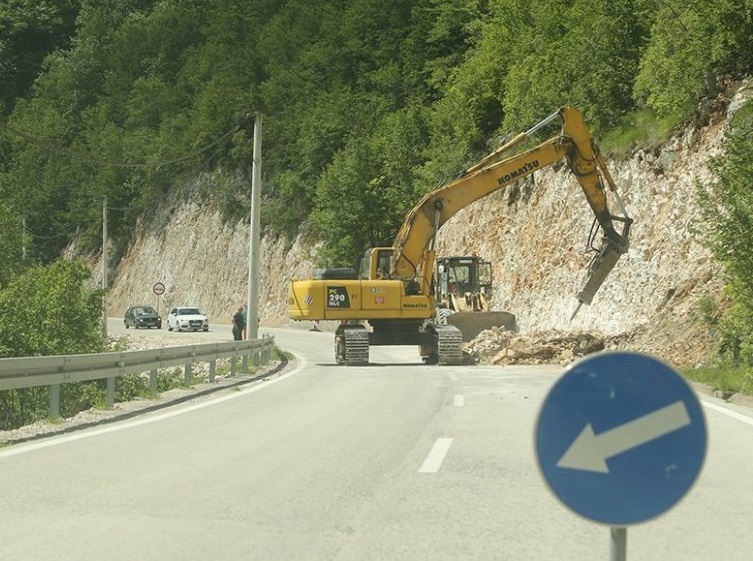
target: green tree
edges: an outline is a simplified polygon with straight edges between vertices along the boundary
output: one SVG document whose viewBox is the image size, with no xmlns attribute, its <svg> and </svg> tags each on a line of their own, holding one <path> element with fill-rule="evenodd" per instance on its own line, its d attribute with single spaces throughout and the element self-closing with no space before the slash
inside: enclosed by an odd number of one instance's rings
<svg viewBox="0 0 753 561">
<path fill-rule="evenodd" d="M 54 262 L 72 238 L 89 250 L 100 247 L 101 198 L 110 201 L 109 230 L 119 249 L 128 244 L 135 221 L 171 193 L 195 192 L 218 201 L 232 221 L 248 214 L 253 112 L 264 114 L 263 219 L 266 230 L 292 237 L 301 230 L 315 234 L 333 259 L 350 259 L 367 244 L 389 242 L 404 212 L 423 193 L 457 173 L 496 146 L 504 133 L 522 130 L 566 103 L 579 106 L 595 134 L 603 133 L 634 109 L 635 99 L 664 116 L 685 116 L 723 73 L 735 78 L 753 71 L 752 0 L 723 0 L 705 4 L 699 0 L 547 0 L 533 3 L 522 0 L 180 0 L 65 0 L 56 4 L 18 0 L 0 8 L 0 25 L 11 31 L 0 40 L 0 79 L 13 86 L 0 94 L 12 112 L 0 134 L 0 192 L 10 214 L 25 221 L 29 238 L 27 255 L 44 263 Z M 343 204 L 357 211 L 349 231 L 336 220 Z M 35 47 L 29 37 L 55 37 Z M 372 212 L 381 195 L 386 205 L 383 212 Z M 313 208 L 313 228 L 304 229 Z M 28 61 L 21 76 L 18 60 Z M 407 118 L 402 129 L 393 119 Z"/>
<path fill-rule="evenodd" d="M 0 175 L 0 191 L 24 223 L 28 241 L 27 253 L 33 259 L 49 262 L 54 261 L 79 229 L 71 224 L 86 224 L 87 220 L 71 206 L 75 193 L 90 182 L 90 170 L 87 163 L 75 157 L 75 130 L 71 121 L 64 116 L 53 103 L 38 98 L 28 101 L 19 101 L 16 111 L 10 120 L 11 128 L 25 133 L 15 139 L 17 149 L 5 173 Z"/>
<path fill-rule="evenodd" d="M 7 200 L 0 198 L 0 223 L 4 224 L 0 233 L 0 291 L 17 274 L 20 272 L 24 264 L 23 260 L 24 246 L 26 242 L 24 238 L 23 222 L 18 215 L 16 215 Z"/>
<path fill-rule="evenodd" d="M 0 4 L 0 85 L 0 115 L 4 113 L 3 108 L 12 109 L 17 99 L 26 96 L 41 69 L 44 58 L 57 48 L 64 48 L 69 45 L 75 29 L 74 25 L 80 3 L 75 0 L 58 0 L 54 2 L 47 0 L 16 0 Z"/>
<path fill-rule="evenodd" d="M 102 351 L 104 344 L 101 330 L 102 300 L 102 291 L 87 286 L 91 273 L 85 263 L 78 261 L 73 262 L 61 260 L 50 265 L 32 267 L 17 277 L 0 292 L 0 357 L 7 357 L 90 353 Z"/>
<path fill-rule="evenodd" d="M 753 2 L 749 0 L 721 0 L 716 2 L 667 0 L 662 2 L 647 2 L 647 12 L 653 14 L 650 39 L 640 60 L 640 69 L 635 82 L 635 98 L 641 103 L 651 108 L 670 126 L 676 126 L 685 120 L 695 108 L 701 98 L 715 91 L 719 77 L 729 73 L 738 75 L 749 73 L 753 67 Z"/>
<path fill-rule="evenodd" d="M 500 126 L 502 119 L 503 80 L 509 66 L 510 31 L 504 24 L 508 6 L 503 2 L 496 2 L 490 13 L 484 13 L 481 6 L 468 4 L 463 10 L 453 2 L 454 9 L 437 18 L 432 36 L 450 42 L 445 33 L 464 38 L 462 42 L 448 45 L 449 53 L 439 53 L 436 58 L 426 61 L 427 68 L 431 70 L 430 82 L 442 95 L 432 104 L 429 121 L 430 139 L 426 151 L 426 159 L 420 172 L 424 190 L 428 190 L 456 174 L 482 154 L 488 152 L 488 143 Z M 452 62 L 446 67 L 445 61 Z"/>
<path fill-rule="evenodd" d="M 527 126 L 550 114 L 562 105 L 575 105 L 583 113 L 591 129 L 598 134 L 616 125 L 624 113 L 633 108 L 632 87 L 638 68 L 641 39 L 644 33 L 643 21 L 638 18 L 632 1 L 580 0 L 573 1 L 553 0 L 536 4 L 509 33 L 518 33 L 526 43 L 516 42 L 517 49 L 513 51 L 514 60 L 504 81 L 505 129 L 516 130 Z"/>
<path fill-rule="evenodd" d="M 317 186 L 316 208 L 312 216 L 313 226 L 321 239 L 327 239 L 328 243 L 321 255 L 327 266 L 356 266 L 365 248 L 377 246 L 390 246 L 406 213 L 420 199 L 420 191 L 416 190 L 415 171 L 420 158 L 414 147 L 425 143 L 426 135 L 425 120 L 420 109 L 409 108 L 400 112 L 386 116 L 378 134 L 368 137 L 353 137 L 347 147 L 336 155 L 331 166 L 324 172 Z"/>
</svg>

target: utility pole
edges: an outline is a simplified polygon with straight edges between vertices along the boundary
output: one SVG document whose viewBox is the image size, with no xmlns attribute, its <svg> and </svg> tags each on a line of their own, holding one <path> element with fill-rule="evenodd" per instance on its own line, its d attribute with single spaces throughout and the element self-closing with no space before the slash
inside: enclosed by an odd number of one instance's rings
<svg viewBox="0 0 753 561">
<path fill-rule="evenodd" d="M 102 210 L 103 216 L 102 239 L 102 290 L 103 294 L 102 315 L 102 333 L 105 338 L 108 336 L 107 320 L 107 307 L 106 303 L 107 291 L 107 213 L 107 199 L 106 195 L 103 199 L 103 205 Z"/>
<path fill-rule="evenodd" d="M 256 112 L 254 125 L 252 176 L 252 189 L 250 223 L 249 244 L 248 279 L 246 328 L 247 340 L 258 339 L 258 293 L 259 269 L 258 265 L 259 255 L 261 187 L 261 149 L 262 127 L 262 116 L 261 112 Z"/>
</svg>

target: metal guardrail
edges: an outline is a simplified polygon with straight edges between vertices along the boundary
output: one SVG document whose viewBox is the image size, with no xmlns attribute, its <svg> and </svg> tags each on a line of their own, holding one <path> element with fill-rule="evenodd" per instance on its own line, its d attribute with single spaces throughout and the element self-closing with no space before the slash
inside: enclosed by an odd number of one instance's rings
<svg viewBox="0 0 753 561">
<path fill-rule="evenodd" d="M 274 336 L 265 336 L 260 339 L 245 341 L 235 341 L 144 350 L 93 354 L 6 358 L 0 358 L 0 390 L 50 386 L 50 418 L 59 418 L 60 386 L 64 383 L 107 379 L 106 399 L 109 407 L 114 406 L 115 382 L 117 377 L 130 374 L 150 372 L 150 390 L 156 394 L 159 369 L 183 365 L 184 369 L 184 379 L 186 386 L 191 383 L 193 364 L 209 362 L 209 381 L 214 382 L 217 359 L 230 358 L 231 376 L 236 373 L 238 356 L 242 359 L 242 370 L 247 371 L 249 364 L 262 365 L 269 361 L 274 344 Z"/>
</svg>

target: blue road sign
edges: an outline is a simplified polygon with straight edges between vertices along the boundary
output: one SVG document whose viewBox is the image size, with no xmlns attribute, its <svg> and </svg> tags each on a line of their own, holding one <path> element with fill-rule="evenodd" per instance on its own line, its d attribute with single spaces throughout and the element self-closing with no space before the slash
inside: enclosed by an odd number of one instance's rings
<svg viewBox="0 0 753 561">
<path fill-rule="evenodd" d="M 535 444 L 540 470 L 553 493 L 570 509 L 589 519 L 613 526 L 625 526 L 639 523 L 658 516 L 673 506 L 687 493 L 699 474 L 705 457 L 707 437 L 706 424 L 699 400 L 687 382 L 668 365 L 649 355 L 627 352 L 605 352 L 588 356 L 570 366 L 549 392 L 539 413 L 535 433 Z"/>
</svg>

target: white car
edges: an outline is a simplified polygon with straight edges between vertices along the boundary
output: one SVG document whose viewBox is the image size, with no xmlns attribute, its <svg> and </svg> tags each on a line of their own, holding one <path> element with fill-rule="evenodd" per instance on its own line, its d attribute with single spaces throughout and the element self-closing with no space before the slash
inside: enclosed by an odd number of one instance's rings
<svg viewBox="0 0 753 561">
<path fill-rule="evenodd" d="M 170 310 L 167 320 L 168 331 L 197 331 L 202 330 L 206 332 L 209 330 L 208 317 L 195 307 L 177 307 Z"/>
</svg>

